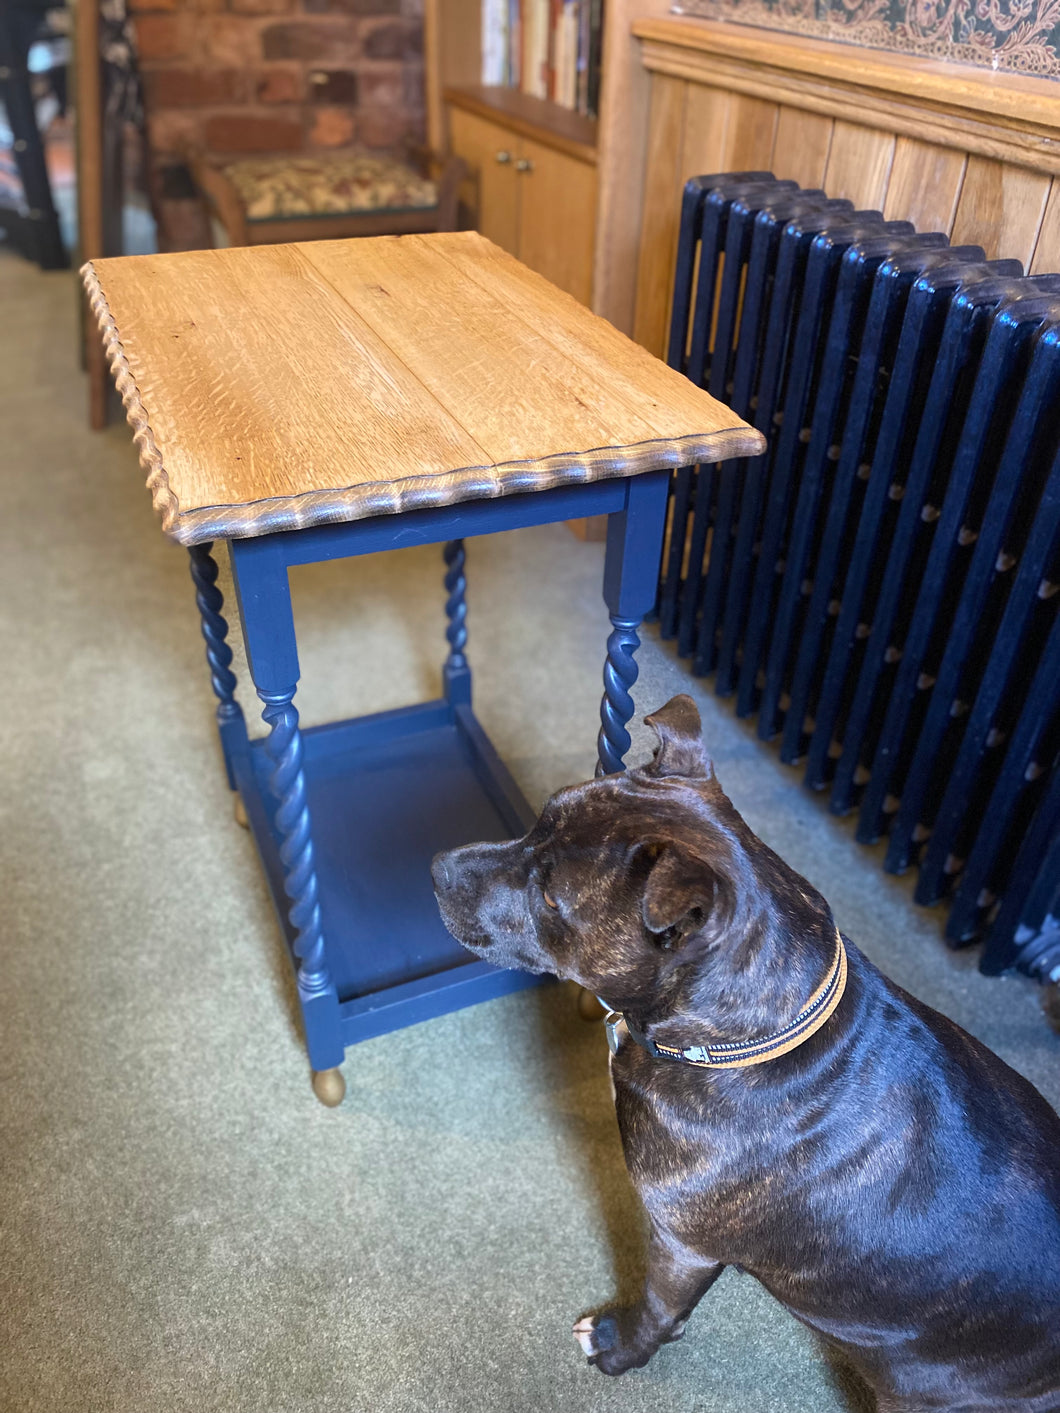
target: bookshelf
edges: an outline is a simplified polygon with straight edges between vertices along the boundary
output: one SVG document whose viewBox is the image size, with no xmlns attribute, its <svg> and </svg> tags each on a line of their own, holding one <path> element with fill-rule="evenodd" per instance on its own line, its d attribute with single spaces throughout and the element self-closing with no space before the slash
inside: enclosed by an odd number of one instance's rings
<svg viewBox="0 0 1060 1413">
<path fill-rule="evenodd" d="M 471 177 L 462 194 L 466 220 L 626 332 L 632 333 L 645 166 L 648 156 L 650 80 L 640 58 L 640 43 L 632 34 L 633 21 L 667 15 L 671 0 L 605 0 L 598 119 L 589 118 L 546 99 L 534 98 L 515 89 L 482 85 L 482 0 L 424 0 L 427 130 L 432 148 L 456 151 L 468 164 Z"/>
</svg>

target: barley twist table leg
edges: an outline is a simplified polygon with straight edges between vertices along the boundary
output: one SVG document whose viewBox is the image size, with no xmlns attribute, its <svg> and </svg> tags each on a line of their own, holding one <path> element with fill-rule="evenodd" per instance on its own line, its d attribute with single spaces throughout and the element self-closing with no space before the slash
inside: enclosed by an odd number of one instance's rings
<svg viewBox="0 0 1060 1413">
<path fill-rule="evenodd" d="M 469 664 L 464 650 L 467 642 L 466 576 L 464 570 L 466 555 L 463 539 L 457 539 L 444 544 L 444 558 L 447 569 L 444 580 L 447 597 L 445 608 L 447 623 L 446 637 L 449 645 L 449 651 L 443 672 L 446 696 L 451 703 L 471 704 L 471 680 Z"/>
<path fill-rule="evenodd" d="M 282 839 L 280 858 L 284 868 L 284 887 L 291 904 L 288 916 L 296 934 L 292 948 L 299 959 L 298 988 L 307 996 L 327 991 L 331 984 L 326 963 L 302 757 L 301 736 L 292 691 L 281 694 L 258 692 L 266 704 L 262 716 L 271 729 L 264 748 L 274 766 L 269 783 L 277 802 L 275 822 Z"/>
<path fill-rule="evenodd" d="M 603 591 L 612 626 L 604 670 L 604 695 L 601 703 L 597 777 L 624 770 L 624 757 L 632 742 L 626 727 L 635 711 L 631 690 L 639 675 L 634 655 L 640 644 L 637 629 L 655 603 L 669 483 L 668 472 L 656 472 L 630 478 L 627 484 L 625 508 L 609 515 Z"/>
<path fill-rule="evenodd" d="M 326 951 L 298 713 L 293 703 L 300 673 L 283 538 L 267 536 L 230 541 L 229 548 L 249 668 L 270 732 L 263 742 L 265 789 L 259 797 L 274 825 L 258 842 L 270 855 L 278 839 L 278 863 L 287 900 L 287 930 L 297 969 L 297 990 L 303 1017 L 314 1091 L 321 1102 L 329 1106 L 341 1102 L 345 1086 L 339 1068 L 344 1051 L 340 1005 Z"/>
<path fill-rule="evenodd" d="M 212 554 L 212 542 L 189 547 L 190 565 L 213 690 L 218 702 L 216 715 L 230 788 L 235 788 L 231 759 L 232 749 L 245 741 L 246 733 L 242 709 L 235 699 L 237 680 L 231 669 L 233 654 L 227 639 L 229 626 L 222 612 L 224 601 L 221 591 L 217 586 L 218 566 Z"/>
<path fill-rule="evenodd" d="M 604 695 L 600 707 L 601 727 L 598 738 L 597 776 L 622 771 L 625 754 L 632 742 L 626 727 L 635 710 L 630 690 L 636 681 L 639 671 L 634 655 L 641 642 L 636 630 L 641 619 L 624 619 L 612 616 L 613 630 L 607 642 L 607 656 L 604 669 Z"/>
</svg>

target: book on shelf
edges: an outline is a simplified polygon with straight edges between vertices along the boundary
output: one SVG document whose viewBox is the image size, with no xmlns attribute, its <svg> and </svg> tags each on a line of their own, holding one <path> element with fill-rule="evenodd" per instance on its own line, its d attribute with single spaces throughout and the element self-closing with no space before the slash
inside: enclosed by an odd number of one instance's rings
<svg viewBox="0 0 1060 1413">
<path fill-rule="evenodd" d="M 603 0 L 482 0 L 482 81 L 484 85 L 516 88 L 527 94 L 589 116 L 596 116 L 599 102 L 603 15 Z"/>
</svg>

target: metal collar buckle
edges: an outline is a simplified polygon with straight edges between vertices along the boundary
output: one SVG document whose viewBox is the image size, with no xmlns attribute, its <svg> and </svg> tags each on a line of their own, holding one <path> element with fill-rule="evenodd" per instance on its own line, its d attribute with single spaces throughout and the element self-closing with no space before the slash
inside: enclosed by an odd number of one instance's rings
<svg viewBox="0 0 1060 1413">
<path fill-rule="evenodd" d="M 629 1028 L 625 1017 L 622 1013 L 610 1011 L 605 1018 L 605 1029 L 609 1050 L 614 1055 L 618 1054 L 623 1043 L 629 1036 Z"/>
</svg>

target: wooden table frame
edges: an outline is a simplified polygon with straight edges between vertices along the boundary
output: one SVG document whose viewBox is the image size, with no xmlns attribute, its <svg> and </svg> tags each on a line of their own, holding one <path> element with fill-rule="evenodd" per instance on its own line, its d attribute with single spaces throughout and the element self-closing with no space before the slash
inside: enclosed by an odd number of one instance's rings
<svg viewBox="0 0 1060 1413">
<path fill-rule="evenodd" d="M 671 468 L 761 453 L 765 440 L 731 411 L 480 236 L 466 232 L 272 246 L 94 262 L 82 271 L 164 532 L 190 550 L 229 780 L 253 830 L 295 965 L 316 1092 L 325 1103 L 342 1099 L 341 1061 L 346 1045 L 534 982 L 524 975 L 494 970 L 462 949 L 445 930 L 435 905 L 429 867 L 435 852 L 477 840 L 518 838 L 534 817 L 473 716 L 466 646 L 465 539 L 483 533 L 594 516 L 609 519 L 603 593 L 612 622 L 605 667 L 598 768 L 617 772 L 628 748 L 638 624 L 654 602 Z M 444 543 L 448 655 L 440 701 L 301 732 L 294 702 L 300 672 L 287 573 L 289 566 L 424 543 Z M 228 541 L 250 671 L 269 731 L 251 742 L 240 710 L 211 541 Z"/>
<path fill-rule="evenodd" d="M 354 856 L 372 822 L 354 800 L 320 788 L 323 780 L 334 782 L 337 759 L 356 777 L 355 759 L 378 769 L 380 750 L 393 745 L 406 761 L 412 737 L 439 743 L 448 760 L 462 759 L 471 797 L 481 794 L 495 817 L 497 837 L 515 837 L 530 827 L 535 816 L 474 717 L 466 626 L 465 540 L 473 536 L 596 514 L 609 516 L 603 592 L 613 628 L 607 643 L 597 773 L 620 771 L 628 745 L 639 624 L 654 603 L 663 535 L 669 472 L 662 471 L 636 476 L 227 542 L 251 676 L 269 728 L 268 737 L 251 742 L 236 694 L 236 682 L 211 543 L 189 549 L 229 785 L 238 792 L 256 841 L 294 964 L 315 1091 L 324 1103 L 338 1103 L 345 1089 L 339 1068 L 347 1045 L 535 983 L 538 979 L 475 960 L 444 932 L 429 889 L 429 856 L 465 833 L 447 805 L 448 827 L 426 848 L 406 854 L 406 925 L 422 933 L 421 975 L 369 989 L 350 988 L 351 973 L 362 969 L 365 944 L 353 906 L 344 906 L 315 845 L 325 830 L 342 832 L 344 853 Z M 427 543 L 444 543 L 448 653 L 443 670 L 443 697 L 424 704 L 301 732 L 294 700 L 300 673 L 287 570 L 294 566 Z M 401 813 L 432 809 L 429 751 L 418 783 L 402 778 Z M 413 963 L 394 958 L 393 939 L 388 937 L 386 970 Z M 370 795 L 388 788 L 375 774 Z M 349 898 L 349 878 L 341 882 L 342 898 Z"/>
</svg>

